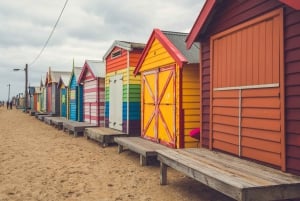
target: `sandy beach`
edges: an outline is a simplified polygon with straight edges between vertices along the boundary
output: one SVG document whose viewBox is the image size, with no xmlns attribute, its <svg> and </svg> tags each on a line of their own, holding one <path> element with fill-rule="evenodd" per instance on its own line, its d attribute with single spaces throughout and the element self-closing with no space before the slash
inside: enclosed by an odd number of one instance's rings
<svg viewBox="0 0 300 201">
<path fill-rule="evenodd" d="M 162 187 L 159 183 L 159 164 L 155 160 L 148 166 L 143 167 L 139 165 L 139 159 L 138 155 L 130 151 L 126 151 L 120 154 L 117 153 L 117 146 L 111 146 L 104 148 L 95 142 L 82 137 L 74 137 L 56 129 L 19 110 L 8 110 L 2 107 L 0 113 L 0 201 L 25 201 L 29 200 L 52 201 L 58 201 L 62 200 L 75 201 L 122 201 L 127 200 L 150 201 L 232 201 L 231 199 L 217 192 L 210 189 L 172 169 L 168 170 L 168 185 Z"/>
</svg>

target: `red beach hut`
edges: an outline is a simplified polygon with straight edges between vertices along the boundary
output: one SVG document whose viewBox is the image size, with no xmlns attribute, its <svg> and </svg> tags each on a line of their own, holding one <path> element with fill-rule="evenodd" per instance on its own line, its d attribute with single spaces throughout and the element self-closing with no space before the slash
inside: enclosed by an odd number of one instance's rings
<svg viewBox="0 0 300 201">
<path fill-rule="evenodd" d="M 201 79 L 200 83 L 201 101 L 201 146 L 230 153 L 240 157 L 247 158 L 275 166 L 282 170 L 300 175 L 300 59 L 300 2 L 296 0 L 258 0 L 252 1 L 229 0 L 223 1 L 207 0 L 203 8 L 186 40 L 188 49 L 195 42 L 200 42 L 201 46 L 200 50 Z"/>
</svg>

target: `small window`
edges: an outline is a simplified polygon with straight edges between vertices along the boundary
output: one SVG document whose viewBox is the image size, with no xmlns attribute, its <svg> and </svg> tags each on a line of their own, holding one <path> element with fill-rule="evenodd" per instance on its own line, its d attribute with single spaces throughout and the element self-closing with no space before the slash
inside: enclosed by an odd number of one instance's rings
<svg viewBox="0 0 300 201">
<path fill-rule="evenodd" d="M 112 52 L 111 57 L 111 58 L 115 58 L 121 56 L 121 52 L 122 54 L 121 50 L 119 50 Z"/>
</svg>

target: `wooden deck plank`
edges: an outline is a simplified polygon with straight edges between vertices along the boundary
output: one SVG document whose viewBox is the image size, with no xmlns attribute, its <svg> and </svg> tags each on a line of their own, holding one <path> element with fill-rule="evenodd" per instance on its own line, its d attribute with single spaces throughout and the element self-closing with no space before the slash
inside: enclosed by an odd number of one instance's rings
<svg viewBox="0 0 300 201">
<path fill-rule="evenodd" d="M 157 156 L 157 150 L 165 149 L 169 149 L 168 148 L 164 146 L 148 140 L 144 139 L 140 137 L 117 137 L 116 136 L 115 141 L 118 145 L 118 149 L 119 153 L 122 152 L 124 147 L 136 153 L 140 154 L 140 163 L 142 166 L 147 165 L 147 161 L 149 157 Z"/>
<path fill-rule="evenodd" d="M 37 118 L 41 121 L 44 121 L 45 116 L 46 117 L 50 117 L 52 115 L 50 114 L 40 114 L 36 116 L 38 117 Z"/>
<path fill-rule="evenodd" d="M 51 124 L 56 128 L 60 130 L 61 130 L 63 126 L 63 122 L 66 122 L 70 120 L 68 120 L 64 117 L 53 117 L 51 120 Z"/>
<path fill-rule="evenodd" d="M 63 124 L 63 131 L 67 131 L 70 133 L 68 134 L 73 133 L 75 137 L 79 135 L 80 134 L 84 135 L 84 132 L 85 128 L 92 127 L 97 127 L 96 125 L 87 123 L 85 122 L 68 121 L 64 121 Z"/>
<path fill-rule="evenodd" d="M 91 139 L 96 141 L 102 144 L 103 147 L 105 147 L 109 145 L 110 144 L 115 143 L 114 138 L 117 137 L 126 136 L 128 135 L 124 133 L 114 129 L 103 127 L 99 127 L 93 128 L 85 128 L 84 135 L 85 135 L 87 139 Z"/>
<path fill-rule="evenodd" d="M 259 201 L 300 198 L 300 177 L 258 164 L 225 154 L 204 149 L 192 148 L 190 149 L 181 149 L 177 150 L 171 149 L 158 150 L 158 159 L 161 163 L 160 183 L 163 185 L 167 183 L 167 169 L 165 165 L 169 166 L 220 192 L 237 200 L 248 201 L 252 200 Z"/>
</svg>

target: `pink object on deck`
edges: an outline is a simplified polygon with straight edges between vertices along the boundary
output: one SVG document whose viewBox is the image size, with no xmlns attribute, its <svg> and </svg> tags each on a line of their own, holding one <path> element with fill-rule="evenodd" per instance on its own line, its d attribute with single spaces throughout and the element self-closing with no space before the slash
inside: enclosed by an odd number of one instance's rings
<svg viewBox="0 0 300 201">
<path fill-rule="evenodd" d="M 199 140 L 200 138 L 200 128 L 196 128 L 192 130 L 191 130 L 189 134 L 190 136 L 191 137 Z"/>
</svg>

